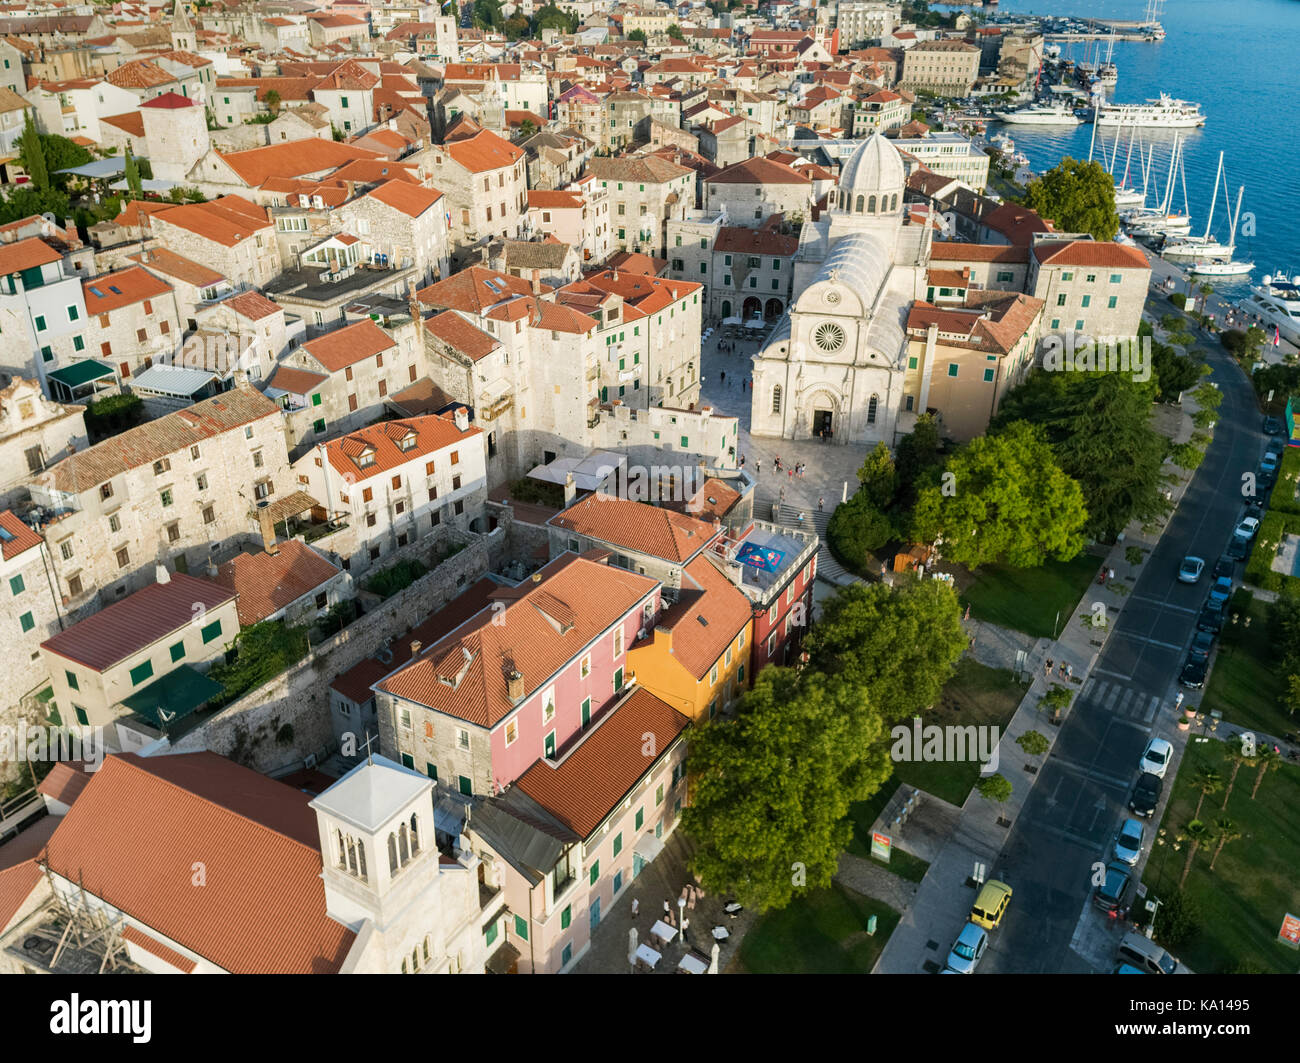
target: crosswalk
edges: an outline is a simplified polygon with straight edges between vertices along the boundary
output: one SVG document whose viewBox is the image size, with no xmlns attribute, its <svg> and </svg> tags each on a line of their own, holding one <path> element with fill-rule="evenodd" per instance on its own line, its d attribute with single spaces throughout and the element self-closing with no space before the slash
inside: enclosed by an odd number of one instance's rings
<svg viewBox="0 0 1300 1063">
<path fill-rule="evenodd" d="M 1086 681 L 1080 692 L 1078 700 L 1106 713 L 1134 720 L 1146 725 L 1151 724 L 1160 708 L 1161 698 L 1120 681 L 1104 679 L 1094 675 Z"/>
</svg>

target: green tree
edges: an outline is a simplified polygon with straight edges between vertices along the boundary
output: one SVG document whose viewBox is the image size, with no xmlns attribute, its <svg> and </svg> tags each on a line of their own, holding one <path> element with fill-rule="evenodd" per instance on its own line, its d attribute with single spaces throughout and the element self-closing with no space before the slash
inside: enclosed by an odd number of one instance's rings
<svg viewBox="0 0 1300 1063">
<path fill-rule="evenodd" d="M 537 126 L 529 119 L 524 119 L 519 126 L 518 134 L 521 140 L 527 140 L 536 134 L 537 130 Z"/>
<path fill-rule="evenodd" d="M 877 509 L 861 489 L 846 502 L 836 507 L 828 521 L 827 537 L 833 551 L 842 562 L 856 572 L 865 573 L 871 566 L 870 555 L 897 537 L 897 531 L 891 517 Z"/>
<path fill-rule="evenodd" d="M 1155 934 L 1167 947 L 1176 948 L 1191 940 L 1200 930 L 1200 913 L 1193 901 L 1179 889 L 1165 899 L 1158 909 L 1155 918 Z"/>
<path fill-rule="evenodd" d="M 1269 638 L 1280 661 L 1284 674 L 1300 669 L 1300 598 L 1290 595 L 1280 595 L 1268 606 L 1267 623 Z"/>
<path fill-rule="evenodd" d="M 1251 793 L 1251 799 L 1254 800 L 1265 775 L 1270 771 L 1281 767 L 1282 761 L 1281 754 L 1270 745 L 1266 744 L 1260 746 L 1256 759 L 1257 773 Z"/>
<path fill-rule="evenodd" d="M 707 890 L 730 894 L 759 911 L 786 906 L 800 890 L 828 886 L 853 830 L 847 818 L 850 803 L 872 795 L 891 773 L 882 724 L 858 689 L 838 679 L 771 666 L 760 673 L 753 689 L 742 697 L 734 719 L 718 718 L 691 732 L 690 760 L 694 782 L 693 801 L 683 812 L 683 827 L 698 846 L 690 866 Z"/>
<path fill-rule="evenodd" d="M 1083 529 L 1088 517 L 1079 485 L 1061 469 L 1041 429 L 1023 422 L 1014 422 L 996 434 L 977 438 L 951 458 L 942 477 L 932 472 L 928 483 L 921 488 L 913 518 L 913 535 L 920 541 L 943 540 L 943 553 L 949 560 L 974 568 L 982 564 L 1001 563 L 1021 567 L 1036 567 L 1049 558 L 1068 560 L 1084 549 Z"/>
<path fill-rule="evenodd" d="M 264 97 L 264 101 L 271 115 L 278 115 L 282 100 L 280 95 L 277 90 L 273 89 L 267 91 Z"/>
<path fill-rule="evenodd" d="M 1181 393 L 1191 388 L 1201 378 L 1202 364 L 1184 355 L 1179 354 L 1171 345 L 1151 340 L 1152 369 L 1157 383 L 1157 400 L 1162 403 L 1174 403 Z"/>
<path fill-rule="evenodd" d="M 671 39 L 678 41 L 684 41 L 684 33 L 678 24 L 673 23 L 668 26 L 666 32 Z"/>
<path fill-rule="evenodd" d="M 641 43 L 645 43 L 647 40 L 647 36 L 644 30 L 640 29 L 635 29 L 627 35 L 627 40 Z"/>
<path fill-rule="evenodd" d="M 1050 748 L 1050 742 L 1045 736 L 1036 731 L 1029 731 L 1017 738 L 1016 742 L 1028 756 L 1040 756 Z"/>
<path fill-rule="evenodd" d="M 1246 751 L 1245 741 L 1240 734 L 1224 741 L 1225 755 L 1232 765 L 1226 788 L 1224 799 L 1221 807 L 1225 810 L 1235 783 L 1236 778 L 1243 765 L 1254 765 L 1255 757 L 1253 753 L 1248 755 Z"/>
<path fill-rule="evenodd" d="M 1099 161 L 1085 162 L 1066 156 L 1058 165 L 1030 183 L 1026 196 L 1026 204 L 1042 217 L 1053 221 L 1059 231 L 1091 234 L 1094 240 L 1108 242 L 1113 240 L 1119 229 L 1119 219 L 1114 200 L 1114 180 Z"/>
<path fill-rule="evenodd" d="M 12 188 L 7 196 L 0 199 L 0 225 L 39 214 L 52 213 L 58 218 L 66 218 L 70 212 L 70 204 L 68 196 L 63 192 L 55 188 L 39 189 L 31 182 Z"/>
<path fill-rule="evenodd" d="M 129 142 L 125 149 L 124 168 L 124 176 L 128 191 L 133 199 L 139 199 L 143 196 L 141 176 Z"/>
<path fill-rule="evenodd" d="M 1137 382 L 1123 373 L 1056 373 L 1037 370 L 1007 396 L 993 426 L 994 430 L 1019 419 L 1043 427 L 1062 470 L 1080 485 L 1089 517 L 1085 532 L 1098 539 L 1110 539 L 1135 518 L 1147 523 L 1163 515 L 1170 508 L 1163 496 L 1162 468 L 1168 441 L 1151 426 L 1153 384 Z"/>
<path fill-rule="evenodd" d="M 475 0 L 473 7 L 473 24 L 480 29 L 503 29 L 504 19 L 501 0 Z"/>
<path fill-rule="evenodd" d="M 24 129 L 19 141 L 22 166 L 26 171 L 34 187 L 40 191 L 48 190 L 50 183 L 41 138 L 32 120 L 30 112 L 25 117 Z"/>
<path fill-rule="evenodd" d="M 1213 832 L 1216 843 L 1215 849 L 1209 865 L 1209 870 L 1213 871 L 1218 858 L 1226 844 L 1236 840 L 1242 836 L 1241 831 L 1237 824 L 1228 817 L 1219 817 L 1214 821 Z"/>
<path fill-rule="evenodd" d="M 942 581 L 905 580 L 894 588 L 882 583 L 856 583 L 843 587 L 823 603 L 821 617 L 804 641 L 810 669 L 830 675 L 842 675 L 858 685 L 888 723 L 908 719 L 935 703 L 969 641 L 962 627 L 960 607 L 955 593 Z"/>
<path fill-rule="evenodd" d="M 976 782 L 975 788 L 982 797 L 998 804 L 1002 804 L 1009 799 L 1013 791 L 1012 785 L 1001 773 L 981 778 Z"/>
<path fill-rule="evenodd" d="M 531 27 L 530 19 L 517 12 L 505 21 L 503 29 L 507 40 L 516 41 L 529 35 Z"/>
<path fill-rule="evenodd" d="M 879 509 L 885 509 L 893 502 L 898 483 L 898 476 L 893 458 L 884 442 L 880 442 L 867 456 L 857 473 L 860 489 L 871 503 Z"/>
<path fill-rule="evenodd" d="M 943 465 L 937 419 L 929 413 L 918 416 L 912 432 L 899 441 L 896 448 L 895 465 L 897 477 L 897 503 L 900 508 L 910 509 L 915 501 L 916 482 L 929 470 Z"/>
</svg>

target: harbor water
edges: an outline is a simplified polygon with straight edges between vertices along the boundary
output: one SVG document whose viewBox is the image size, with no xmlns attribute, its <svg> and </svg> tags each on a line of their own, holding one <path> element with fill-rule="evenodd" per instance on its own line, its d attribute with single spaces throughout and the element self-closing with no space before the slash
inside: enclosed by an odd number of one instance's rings
<svg viewBox="0 0 1300 1063">
<path fill-rule="evenodd" d="M 1300 136 L 1296 132 L 1296 62 L 1300 52 L 1300 4 L 1293 0 L 1240 0 L 1230 5 L 1217 0 L 1172 0 L 1158 17 L 1168 36 L 1159 43 L 1115 41 L 1112 58 L 1118 69 L 1118 83 L 1108 88 L 1108 97 L 1116 103 L 1136 103 L 1165 94 L 1200 104 L 1207 121 L 1200 129 L 1180 131 L 1192 234 L 1203 234 L 1221 150 L 1231 202 L 1220 191 L 1214 214 L 1213 232 L 1226 243 L 1239 185 L 1245 186 L 1236 258 L 1257 264 L 1250 277 L 1209 279 L 1222 294 L 1235 299 L 1266 273 L 1300 274 L 1300 220 L 1297 216 L 1295 175 L 1300 166 Z M 1089 121 L 1075 128 L 990 124 L 990 132 L 1007 132 L 1037 173 L 1052 167 L 1065 155 L 1087 159 L 1094 126 Z M 1138 21 L 1145 16 L 1146 0 L 1062 0 L 1050 6 L 1042 0 L 1001 0 L 997 14 L 1065 15 Z M 1156 147 L 1152 173 L 1163 196 L 1175 131 L 1144 129 L 1136 135 Z M 1116 127 L 1098 127 L 1093 158 L 1108 158 L 1115 149 Z M 1094 62 L 1097 44 L 1062 44 L 1062 58 Z M 1115 170 L 1117 181 L 1123 170 L 1130 131 L 1125 129 L 1120 142 Z M 1130 168 L 1131 182 L 1142 188 L 1136 140 Z M 1182 187 L 1176 183 L 1176 207 L 1182 210 Z"/>
</svg>

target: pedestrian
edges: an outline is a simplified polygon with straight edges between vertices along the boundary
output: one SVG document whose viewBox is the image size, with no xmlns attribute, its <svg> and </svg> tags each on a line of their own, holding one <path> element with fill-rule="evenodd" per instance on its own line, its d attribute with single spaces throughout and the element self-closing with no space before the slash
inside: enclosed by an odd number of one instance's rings
<svg viewBox="0 0 1300 1063">
<path fill-rule="evenodd" d="M 761 459 L 756 459 L 756 475 L 761 475 Z"/>
<path fill-rule="evenodd" d="M 801 510 L 798 515 L 798 520 L 801 527 L 805 518 L 805 513 Z"/>
<path fill-rule="evenodd" d="M 746 459 L 744 454 L 742 453 L 740 457 L 739 465 L 742 469 L 745 465 Z"/>
<path fill-rule="evenodd" d="M 824 511 L 824 497 L 819 497 L 818 503 L 818 507 L 819 511 Z"/>
<path fill-rule="evenodd" d="M 631 913 L 634 919 L 638 915 L 639 907 L 639 899 L 634 898 L 631 905 Z"/>
<path fill-rule="evenodd" d="M 806 463 L 801 463 L 799 473 L 800 478 L 804 478 L 806 473 Z"/>
<path fill-rule="evenodd" d="M 725 371 L 720 371 L 720 384 L 725 385 L 725 375 L 726 377 Z"/>
<path fill-rule="evenodd" d="M 670 904 L 668 900 L 664 900 L 664 922 L 671 926 L 672 924 L 672 913 Z"/>
<path fill-rule="evenodd" d="M 788 479 L 791 480 L 793 479 L 795 470 L 792 468 L 786 469 Z"/>
</svg>

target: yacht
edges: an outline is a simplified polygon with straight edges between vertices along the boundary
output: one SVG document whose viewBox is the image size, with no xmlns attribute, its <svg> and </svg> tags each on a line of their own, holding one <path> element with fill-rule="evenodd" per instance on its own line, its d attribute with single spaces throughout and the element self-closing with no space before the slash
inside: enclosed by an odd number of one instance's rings
<svg viewBox="0 0 1300 1063">
<path fill-rule="evenodd" d="M 1201 276 L 1220 277 L 1248 275 L 1254 268 L 1255 263 L 1233 260 L 1229 251 L 1228 258 L 1194 262 L 1187 266 L 1187 273 Z"/>
<path fill-rule="evenodd" d="M 994 112 L 994 116 L 1000 121 L 1007 124 L 1036 125 L 1065 125 L 1078 126 L 1082 121 L 1066 104 L 1054 102 L 1045 104 L 1035 104 L 1017 109 Z"/>
<path fill-rule="evenodd" d="M 1184 236 L 1169 243 L 1161 251 L 1162 257 L 1168 259 L 1192 259 L 1205 264 L 1224 257 L 1231 259 L 1234 250 L 1233 246 L 1220 243 L 1215 237 L 1211 235 L 1219 188 L 1223 175 L 1223 164 L 1224 152 L 1220 151 L 1213 194 L 1210 206 L 1204 236 Z"/>
<path fill-rule="evenodd" d="M 1142 128 L 1191 128 L 1203 126 L 1206 121 L 1199 104 L 1174 99 L 1162 93 L 1157 100 L 1148 100 L 1140 104 L 1102 104 L 1097 108 L 1096 121 L 1098 125 L 1130 125 Z"/>
<path fill-rule="evenodd" d="M 1139 190 L 1126 187 L 1116 186 L 1115 191 L 1115 204 L 1118 210 L 1126 210 L 1130 208 L 1141 208 L 1146 200 L 1146 194 Z"/>
<path fill-rule="evenodd" d="M 1300 274 L 1289 278 L 1283 274 L 1263 276 L 1261 285 L 1252 287 L 1250 296 L 1237 305 L 1246 313 L 1259 316 L 1270 326 L 1274 326 L 1283 338 L 1294 344 L 1300 345 Z"/>
</svg>

